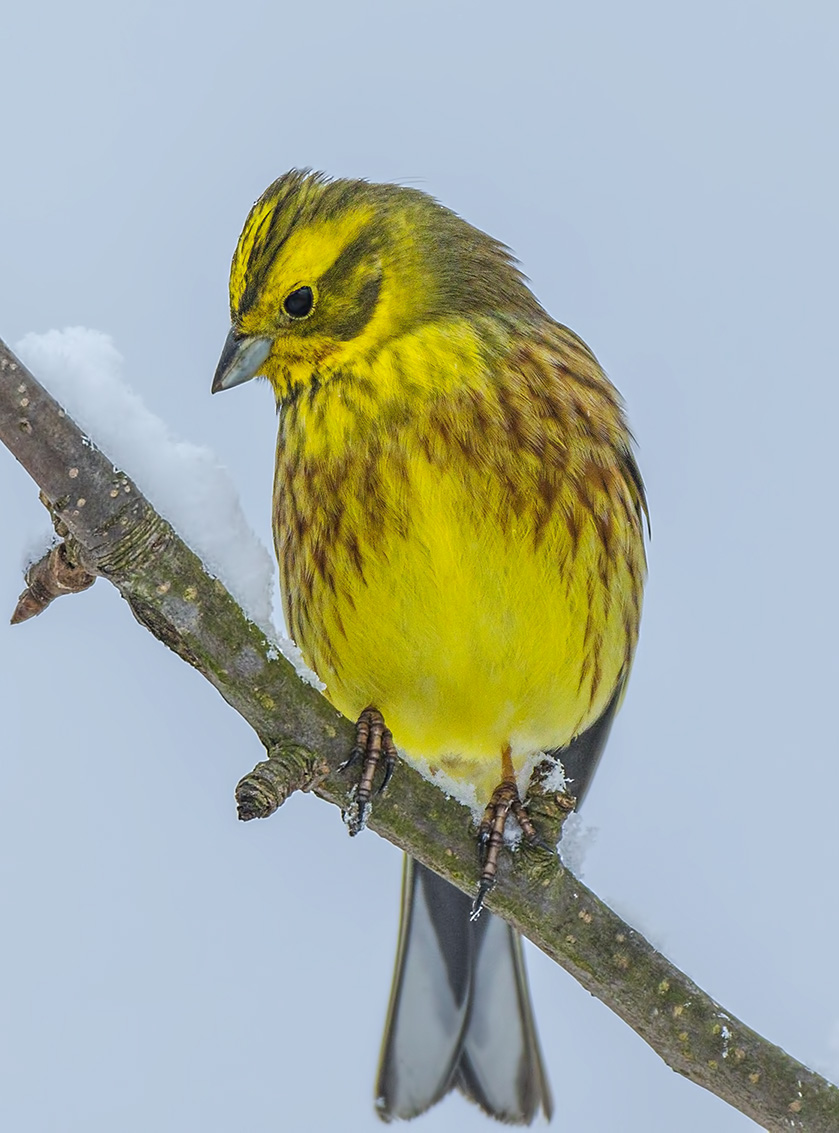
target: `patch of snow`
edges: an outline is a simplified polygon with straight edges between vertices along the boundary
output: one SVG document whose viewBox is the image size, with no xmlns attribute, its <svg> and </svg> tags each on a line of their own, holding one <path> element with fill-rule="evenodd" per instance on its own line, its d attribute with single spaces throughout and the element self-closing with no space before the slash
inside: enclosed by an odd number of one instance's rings
<svg viewBox="0 0 839 1133">
<path fill-rule="evenodd" d="M 552 769 L 542 777 L 542 786 L 545 791 L 559 794 L 567 792 L 568 782 L 561 760 L 555 756 L 550 756 L 546 753 L 540 753 L 539 762 L 552 762 Z"/>
<path fill-rule="evenodd" d="M 577 812 L 573 812 L 564 820 L 558 851 L 563 864 L 577 877 L 582 880 L 584 875 L 584 863 L 586 855 L 597 837 L 597 828 L 587 824 Z"/>
<path fill-rule="evenodd" d="M 425 778 L 436 785 L 446 796 L 452 798 L 470 810 L 475 824 L 478 825 L 483 816 L 485 804 L 478 801 L 474 785 L 463 780 L 451 776 L 437 767 L 432 768 L 427 760 L 410 752 L 399 749 L 399 754 L 402 759 L 416 770 Z"/>
<path fill-rule="evenodd" d="M 29 567 L 37 562 L 59 542 L 58 537 L 52 527 L 42 524 L 37 529 L 33 529 L 24 539 L 21 555 L 21 572 L 25 574 Z"/>
<path fill-rule="evenodd" d="M 14 347 L 17 354 L 114 465 L 126 472 L 158 511 L 203 561 L 208 574 L 220 580 L 246 613 L 292 663 L 299 674 L 317 687 L 324 687 L 303 663 L 299 650 L 275 627 L 272 614 L 275 567 L 273 557 L 249 526 L 230 475 L 210 449 L 175 437 L 165 422 L 148 409 L 124 378 L 124 360 L 108 334 L 82 327 L 71 327 L 42 334 L 29 333 Z"/>
</svg>

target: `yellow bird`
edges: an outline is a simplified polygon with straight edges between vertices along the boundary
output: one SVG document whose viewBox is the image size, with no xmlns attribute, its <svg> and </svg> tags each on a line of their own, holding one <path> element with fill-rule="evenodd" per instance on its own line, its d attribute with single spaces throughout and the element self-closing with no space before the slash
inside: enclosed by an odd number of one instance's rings
<svg viewBox="0 0 839 1133">
<path fill-rule="evenodd" d="M 280 411 L 273 504 L 275 540 L 287 626 L 337 709 L 360 724 L 357 751 L 363 762 L 351 832 L 364 826 L 380 756 L 389 777 L 396 751 L 422 769 L 440 769 L 486 807 L 483 874 L 477 909 L 491 883 L 508 810 L 534 835 L 520 797 L 544 752 L 558 752 L 578 801 L 590 780 L 627 681 L 638 634 L 645 565 L 643 525 L 647 507 L 620 398 L 586 344 L 547 314 L 525 283 L 508 249 L 417 189 L 290 171 L 271 185 L 251 209 L 233 258 L 230 280 L 231 329 L 213 382 L 214 392 L 262 375 L 272 384 Z M 470 901 L 425 868 L 407 864 L 399 952 L 377 1086 L 377 1111 L 386 1120 L 420 1114 L 455 1086 L 501 1121 L 525 1124 L 551 1109 L 517 935 L 491 914 L 469 920 Z"/>
</svg>

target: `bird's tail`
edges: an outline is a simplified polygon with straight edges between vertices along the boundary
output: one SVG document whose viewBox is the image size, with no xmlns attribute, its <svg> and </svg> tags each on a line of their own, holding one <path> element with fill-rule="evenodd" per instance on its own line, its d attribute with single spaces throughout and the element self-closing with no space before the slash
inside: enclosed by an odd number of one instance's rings
<svg viewBox="0 0 839 1133">
<path fill-rule="evenodd" d="M 519 936 L 504 921 L 485 911 L 477 922 L 470 922 L 470 898 L 415 861 L 406 858 L 399 939 L 394 978 L 376 1088 L 376 1110 L 384 1121 L 420 1115 L 455 1087 L 491 1116 L 510 1124 L 530 1124 L 541 1110 L 550 1119 L 552 1101 L 536 1034 Z"/>
</svg>

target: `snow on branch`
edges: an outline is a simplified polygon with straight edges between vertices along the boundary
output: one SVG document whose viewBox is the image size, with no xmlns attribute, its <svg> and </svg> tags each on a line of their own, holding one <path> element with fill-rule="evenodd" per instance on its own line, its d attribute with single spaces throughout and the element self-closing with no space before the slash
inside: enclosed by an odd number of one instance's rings
<svg viewBox="0 0 839 1133">
<path fill-rule="evenodd" d="M 354 730 L 311 685 L 304 682 L 262 629 L 254 623 L 124 473 L 108 459 L 12 353 L 0 341 L 0 438 L 37 483 L 64 544 L 53 568 L 47 562 L 38 577 L 45 594 L 70 593 L 74 588 L 57 581 L 50 592 L 50 569 L 108 578 L 126 599 L 139 622 L 206 677 L 256 731 L 269 755 L 237 788 L 240 818 L 267 817 L 295 790 L 311 790 L 339 808 L 347 803 L 347 778 L 336 771 L 352 745 Z M 722 1098 L 766 1129 L 832 1133 L 839 1129 L 839 1090 L 725 1011 L 565 869 L 556 854 L 524 849 L 505 857 L 488 904 L 622 1018 L 675 1070 Z M 477 882 L 475 835 L 470 812 L 403 763 L 385 796 L 377 799 L 369 826 L 466 892 L 473 893 Z M 558 836 L 567 811 L 566 798 L 536 787 L 530 810 L 545 836 Z"/>
</svg>

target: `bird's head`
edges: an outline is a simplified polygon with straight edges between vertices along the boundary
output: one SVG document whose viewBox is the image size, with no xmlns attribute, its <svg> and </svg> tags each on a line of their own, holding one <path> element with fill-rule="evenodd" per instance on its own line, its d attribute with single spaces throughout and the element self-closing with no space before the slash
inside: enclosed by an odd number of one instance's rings
<svg viewBox="0 0 839 1133">
<path fill-rule="evenodd" d="M 314 380 L 321 382 L 363 359 L 368 360 L 387 342 L 428 322 L 471 319 L 481 315 L 531 317 L 542 310 L 525 284 L 507 249 L 420 191 L 399 186 L 347 180 L 330 181 L 317 173 L 291 171 L 274 182 L 252 208 L 234 254 L 230 279 L 231 329 L 215 374 L 213 392 L 229 388 L 260 374 L 269 379 L 281 401 Z"/>
</svg>

